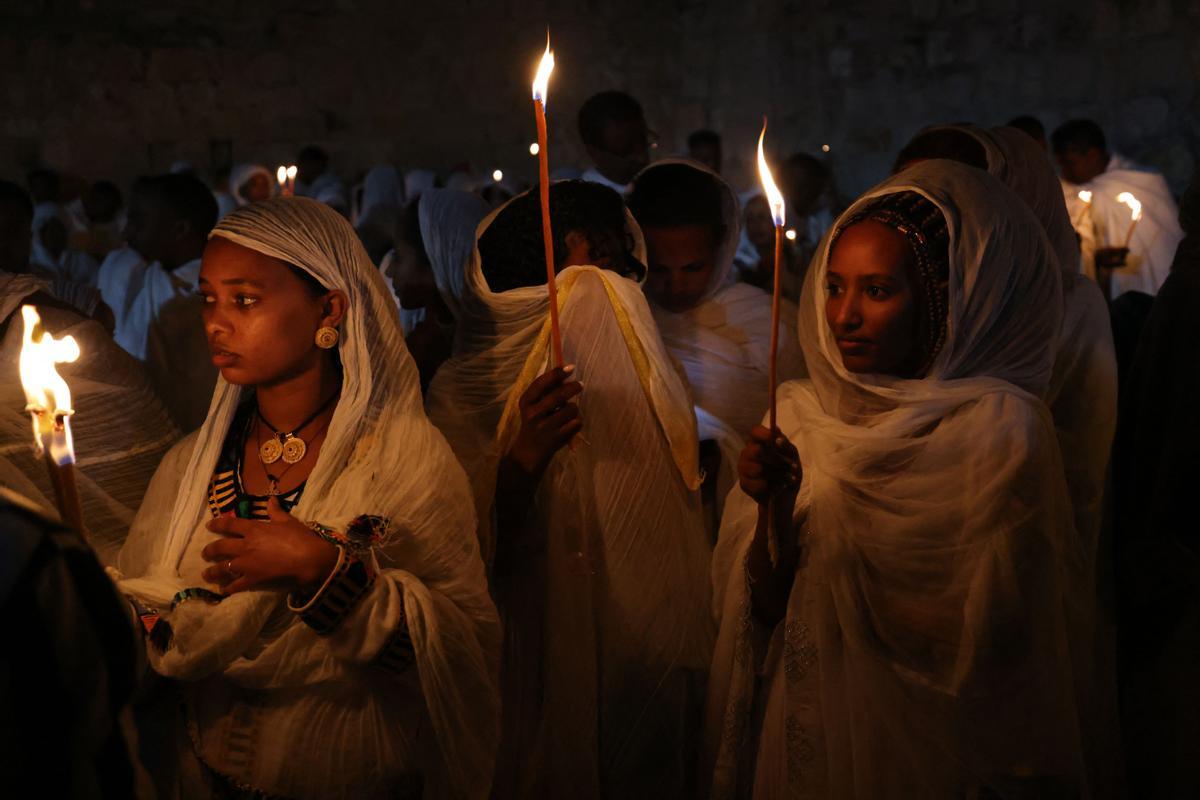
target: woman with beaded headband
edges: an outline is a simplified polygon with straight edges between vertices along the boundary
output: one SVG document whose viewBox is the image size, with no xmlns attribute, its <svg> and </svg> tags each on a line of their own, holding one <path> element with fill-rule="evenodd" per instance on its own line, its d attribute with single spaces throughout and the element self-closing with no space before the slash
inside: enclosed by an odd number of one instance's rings
<svg viewBox="0 0 1200 800">
<path fill-rule="evenodd" d="M 475 519 L 466 479 L 445 441 L 424 415 L 416 367 L 407 353 L 389 292 L 346 220 L 322 203 L 302 198 L 277 198 L 238 209 L 219 222 L 205 250 L 200 278 L 206 336 L 221 376 L 204 426 L 169 452 L 154 479 L 119 559 L 119 585 L 135 604 L 147 633 L 147 654 L 154 671 L 178 682 L 185 732 L 177 776 L 149 764 L 159 784 L 180 781 L 184 796 L 387 797 L 484 797 L 489 790 L 498 731 L 497 663 L 500 632 L 475 538 Z"/>
<path fill-rule="evenodd" d="M 811 378 L 780 386 L 777 430 L 755 429 L 739 463 L 740 485 L 728 499 L 713 569 L 721 629 L 710 682 L 706 737 L 713 797 L 810 797 L 1087 796 L 1071 662 L 1075 621 L 1086 606 L 1081 557 L 1050 416 L 1042 399 L 1050 380 L 1055 335 L 1061 320 L 1060 279 L 1040 225 L 1018 197 L 985 173 L 956 163 L 930 160 L 878 186 L 848 209 L 812 263 L 800 305 L 800 336 Z M 756 535 L 757 504 L 768 502 L 775 512 L 768 536 Z"/>
</svg>

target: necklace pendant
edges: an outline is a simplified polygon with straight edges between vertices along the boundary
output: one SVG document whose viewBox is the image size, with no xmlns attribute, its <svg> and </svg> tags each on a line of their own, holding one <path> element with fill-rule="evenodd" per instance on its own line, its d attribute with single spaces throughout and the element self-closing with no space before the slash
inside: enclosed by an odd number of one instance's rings
<svg viewBox="0 0 1200 800">
<path fill-rule="evenodd" d="M 271 464 L 276 462 L 284 453 L 284 448 L 276 438 L 272 437 L 261 444 L 259 450 L 259 456 L 261 461 L 265 464 Z"/>
<path fill-rule="evenodd" d="M 295 464 L 302 460 L 306 454 L 307 448 L 306 443 L 301 439 L 297 437 L 289 435 L 282 447 L 282 457 L 284 461 L 290 465 Z"/>
</svg>

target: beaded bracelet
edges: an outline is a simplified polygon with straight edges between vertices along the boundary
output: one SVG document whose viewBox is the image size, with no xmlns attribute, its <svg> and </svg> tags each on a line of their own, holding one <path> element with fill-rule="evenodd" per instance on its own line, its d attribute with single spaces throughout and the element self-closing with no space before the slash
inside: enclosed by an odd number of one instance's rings
<svg viewBox="0 0 1200 800">
<path fill-rule="evenodd" d="M 339 545 L 337 561 L 332 571 L 320 588 L 310 595 L 292 591 L 288 598 L 288 608 L 299 615 L 302 621 L 320 635 L 326 635 L 334 631 L 356 603 L 372 587 L 375 576 L 365 563 L 348 552 L 345 546 Z"/>
</svg>

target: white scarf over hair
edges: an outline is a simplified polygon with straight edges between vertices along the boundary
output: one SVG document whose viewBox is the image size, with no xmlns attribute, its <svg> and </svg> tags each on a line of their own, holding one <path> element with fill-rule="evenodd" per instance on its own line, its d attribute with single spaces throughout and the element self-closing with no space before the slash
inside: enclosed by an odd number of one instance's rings
<svg viewBox="0 0 1200 800">
<path fill-rule="evenodd" d="M 684 165 L 710 175 L 720 187 L 722 222 L 726 230 L 715 255 L 715 266 L 703 299 L 694 307 L 678 314 L 652 304 L 652 311 L 665 345 L 686 371 L 693 394 L 701 440 L 714 439 L 721 448 L 722 462 L 717 485 L 719 507 L 736 481 L 736 463 L 750 429 L 759 423 L 768 407 L 768 369 L 771 327 L 771 295 L 757 287 L 730 280 L 741 231 L 741 215 L 736 193 L 718 174 L 692 160 L 673 158 L 655 162 L 640 173 L 634 182 L 663 165 Z M 794 303 L 781 299 L 781 323 L 778 380 L 782 382 L 803 376 L 803 360 L 796 337 Z"/>
<path fill-rule="evenodd" d="M 946 341 L 924 379 L 852 374 L 845 369 L 824 314 L 829 239 L 815 257 L 801 301 L 799 331 L 811 380 L 788 383 L 780 390 L 779 425 L 800 451 L 804 478 L 795 514 L 803 548 L 784 619 L 773 632 L 760 629 L 752 613 L 744 561 L 754 531 L 757 506 L 738 490 L 728 499 L 713 573 L 723 615 L 708 697 L 707 755 L 715 761 L 713 796 L 731 797 L 754 781 L 754 797 L 947 797 L 990 786 L 1002 793 L 1031 776 L 1081 788 L 1082 771 L 1071 657 L 1076 642 L 1069 622 L 1083 617 L 1082 549 L 1074 531 L 1052 421 L 1041 399 L 1051 376 L 1053 345 L 1061 322 L 1060 273 L 1040 225 L 1023 201 L 987 173 L 954 162 L 935 160 L 916 165 L 868 192 L 839 219 L 839 228 L 874 199 L 893 192 L 916 191 L 941 208 L 950 229 L 949 311 Z M 764 676 L 756 686 L 763 636 L 769 637 Z M 757 764 L 746 762 L 757 736 Z"/>
<path fill-rule="evenodd" d="M 516 792 L 514 784 L 547 786 L 550 796 L 598 797 L 601 773 L 614 796 L 675 796 L 676 787 L 658 788 L 656 770 L 669 771 L 673 754 L 657 754 L 651 768 L 640 762 L 658 746 L 670 749 L 686 708 L 679 695 L 682 673 L 707 666 L 712 637 L 707 580 L 709 552 L 700 516 L 696 429 L 685 383 L 673 367 L 637 283 L 594 266 L 565 268 L 557 277 L 564 356 L 585 388 L 578 401 L 584 429 L 571 446 L 558 451 L 541 481 L 526 525 L 547 540 L 544 562 L 534 553 L 495 585 L 506 621 L 505 736 L 513 763 L 500 763 L 496 792 Z M 477 246 L 466 268 L 454 356 L 440 368 L 428 392 L 429 416 L 443 430 L 467 471 L 474 488 L 484 553 L 496 552 L 493 509 L 498 463 L 519 430 L 518 400 L 531 381 L 547 368 L 550 345 L 546 287 L 541 284 L 494 294 L 486 283 Z M 635 223 L 628 217 L 627 229 L 636 242 L 635 257 L 644 261 L 644 245 Z M 479 224 L 480 237 L 507 205 Z M 594 571 L 583 568 L 575 553 L 583 553 Z M 500 777 L 506 768 L 522 774 Z"/>
<path fill-rule="evenodd" d="M 231 170 L 228 183 L 229 193 L 239 207 L 253 202 L 242 194 L 242 190 L 253 177 L 260 174 L 266 178 L 273 194 L 278 185 L 276 179 L 264 165 L 250 163 L 237 165 Z"/>
<path fill-rule="evenodd" d="M 426 189 L 419 199 L 418 218 L 422 243 L 442 299 L 456 319 L 461 313 L 461 298 L 463 293 L 465 269 L 474 249 L 477 225 L 491 212 L 488 203 L 473 193 L 448 189 Z"/>
<path fill-rule="evenodd" d="M 1072 500 L 1077 529 L 1087 549 L 1089 563 L 1094 563 L 1103 511 L 1103 495 L 1117 415 L 1117 368 L 1108 308 L 1096 283 L 1078 271 L 1079 248 L 1058 180 L 1043 150 L 1027 135 L 1013 128 L 984 129 L 962 126 L 982 143 L 987 154 L 989 173 L 997 177 L 1028 204 L 1045 229 L 1062 270 L 1064 317 L 1056 348 L 1054 367 L 1046 397 L 1054 418 Z"/>
<path fill-rule="evenodd" d="M 151 387 L 140 364 L 117 346 L 99 323 L 59 309 L 40 308 L 43 323 L 56 337 L 73 336 L 80 347 L 80 357 L 74 362 L 57 366 L 73 392 L 72 430 L 76 456 L 76 476 L 90 542 L 105 565 L 114 562 L 158 464 L 181 435 Z M 48 474 L 32 450 L 30 422 L 19 377 L 18 362 L 24 328 L 18 307 L 37 291 L 49 291 L 48 285 L 32 276 L 0 273 L 0 323 L 9 320 L 0 350 L 0 472 L 0 482 L 25 495 L 52 514 L 57 513 L 48 499 L 54 497 Z M 12 477 L 14 472 L 22 474 L 24 479 Z"/>
<path fill-rule="evenodd" d="M 243 783 L 289 797 L 388 796 L 399 774 L 423 773 L 426 795 L 485 797 L 489 788 L 499 719 L 494 673 L 500 635 L 478 550 L 467 482 L 445 441 L 424 415 L 416 368 L 405 348 L 391 299 L 348 222 L 321 203 L 301 198 L 277 198 L 244 207 L 223 219 L 212 234 L 303 269 L 326 287 L 343 291 L 349 300 L 338 349 L 344 375 L 341 395 L 295 517 L 340 529 L 362 513 L 389 518 L 391 528 L 373 552 L 381 570 L 374 586 L 332 635 L 320 638 L 287 609 L 281 593 L 261 590 L 236 594 L 215 605 L 190 600 L 165 614 L 174 631 L 174 644 L 164 652 L 150 651 L 151 664 L 162 674 L 191 683 L 198 752 L 214 768 Z M 205 530 L 207 487 L 244 390 L 220 379 L 204 426 L 169 455 L 154 481 L 120 559 L 122 589 L 163 610 L 179 588 L 203 585 L 201 548 L 217 537 Z M 368 667 L 395 632 L 402 611 L 415 648 L 416 666 L 398 678 Z M 420 738 L 411 726 L 431 724 L 432 730 Z M 239 728 L 253 710 L 257 725 Z M 251 708 L 237 700 L 244 695 L 258 700 Z"/>
</svg>

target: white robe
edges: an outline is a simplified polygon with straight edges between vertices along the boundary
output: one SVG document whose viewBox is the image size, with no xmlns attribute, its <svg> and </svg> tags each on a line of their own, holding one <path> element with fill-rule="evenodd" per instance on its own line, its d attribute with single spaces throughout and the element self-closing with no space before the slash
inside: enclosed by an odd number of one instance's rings
<svg viewBox="0 0 1200 800">
<path fill-rule="evenodd" d="M 1131 224 L 1131 210 L 1116 199 L 1119 194 L 1129 191 L 1142 205 L 1142 218 L 1136 225 L 1128 246 L 1130 251 L 1126 265 L 1113 271 L 1111 279 L 1111 298 L 1115 299 L 1127 291 L 1139 291 L 1154 296 L 1169 273 L 1176 249 L 1184 234 L 1178 222 L 1177 204 L 1163 176 L 1138 165 L 1119 155 L 1113 155 L 1105 172 L 1085 184 L 1079 185 L 1063 181 L 1062 189 L 1071 219 L 1080 236 L 1082 247 L 1082 270 L 1090 277 L 1095 277 L 1094 253 L 1101 247 L 1123 247 Z M 1091 203 L 1086 205 L 1077 195 L 1082 189 L 1093 192 Z"/>
<path fill-rule="evenodd" d="M 495 790 L 498 796 L 601 797 L 684 797 L 693 766 L 689 759 L 697 729 L 698 683 L 708 662 L 712 635 L 706 580 L 709 549 L 701 522 L 695 422 L 685 388 L 657 334 L 638 284 L 596 267 L 571 267 L 558 274 L 564 355 L 585 387 L 578 401 L 584 429 L 574 444 L 557 452 L 542 479 L 523 529 L 505 532 L 507 554 L 515 536 L 531 545 L 506 560 L 512 565 L 492 581 L 506 624 L 504 680 L 505 730 Z M 498 465 L 519 429 L 517 401 L 530 382 L 547 367 L 549 340 L 546 287 L 532 286 L 495 294 L 488 288 L 476 249 L 467 267 L 454 354 L 437 373 L 427 397 L 431 418 L 443 430 L 472 481 L 485 556 L 497 552 L 493 510 Z M 629 222 L 640 258 L 645 256 L 638 230 Z M 479 225 L 481 234 L 503 208 Z"/>
<path fill-rule="evenodd" d="M 745 560 L 755 527 L 756 504 L 738 490 L 729 497 L 714 563 L 714 589 L 721 613 L 721 630 L 710 681 L 706 750 L 714 765 L 712 797 L 844 798 L 973 796 L 983 790 L 1033 796 L 1048 790 L 1089 797 L 1072 663 L 1096 609 L 1085 586 L 1082 548 L 1075 534 L 1052 422 L 1040 397 L 1049 383 L 1062 314 L 1060 275 L 1039 223 L 1019 197 L 984 172 L 951 161 L 930 161 L 911 168 L 871 191 L 839 218 L 842 225 L 872 198 L 896 191 L 919 191 L 942 209 L 951 228 L 948 335 L 927 376 L 918 380 L 849 373 L 843 366 L 824 313 L 828 242 L 813 261 L 800 306 L 800 335 L 811 380 L 786 383 L 780 397 L 780 427 L 799 449 L 804 476 L 795 511 L 801 554 L 783 622 L 768 631 L 752 611 Z"/>
<path fill-rule="evenodd" d="M 201 549 L 217 537 L 206 529 L 208 486 L 244 389 L 220 381 L 203 427 L 171 451 L 157 473 L 119 560 L 122 590 L 161 610 L 175 634 L 171 647 L 147 649 L 152 668 L 182 684 L 188 723 L 182 758 L 198 757 L 226 778 L 270 794 L 299 798 L 387 798 L 422 784 L 425 798 L 486 798 L 491 781 L 499 714 L 495 682 L 500 633 L 474 534 L 474 517 L 466 480 L 444 440 L 423 414 L 417 372 L 401 338 L 392 300 L 348 222 L 323 205 L 303 198 L 278 198 L 252 205 L 218 224 L 212 234 L 303 268 L 324 285 L 346 292 L 349 305 L 337 351 L 343 367 L 343 386 L 320 453 L 293 516 L 339 530 L 360 514 L 380 515 L 391 523 L 367 556 L 379 572 L 374 583 L 332 634 L 319 636 L 288 609 L 282 592 L 261 590 L 235 594 L 216 604 L 189 600 L 172 607 L 171 598 L 185 587 L 203 586 Z M 416 662 L 400 674 L 374 668 L 374 663 L 404 619 Z M 183 790 L 202 793 L 201 784 Z"/>
</svg>

